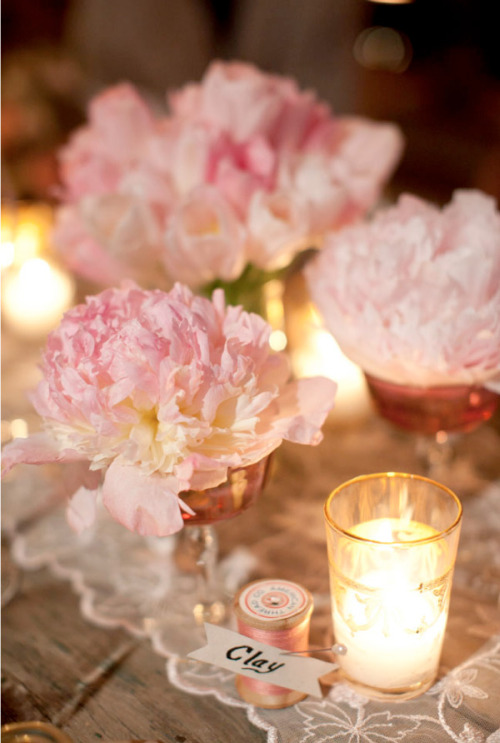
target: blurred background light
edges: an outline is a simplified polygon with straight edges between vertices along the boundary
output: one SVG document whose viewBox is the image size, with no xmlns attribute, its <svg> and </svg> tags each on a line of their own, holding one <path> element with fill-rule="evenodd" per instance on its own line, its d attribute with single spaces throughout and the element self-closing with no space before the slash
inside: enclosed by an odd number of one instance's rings
<svg viewBox="0 0 500 743">
<path fill-rule="evenodd" d="M 2 282 L 2 313 L 12 330 L 24 336 L 45 335 L 57 325 L 64 311 L 71 306 L 74 293 L 74 281 L 70 276 L 56 266 L 41 258 L 34 257 L 24 261 L 20 268 L 4 275 Z"/>
<path fill-rule="evenodd" d="M 3 239 L 1 243 L 0 254 L 0 268 L 5 269 L 10 267 L 14 263 L 15 255 L 15 246 L 13 242 L 9 240 L 3 241 Z"/>
<path fill-rule="evenodd" d="M 277 352 L 285 350 L 287 346 L 287 336 L 283 330 L 278 329 L 272 331 L 270 335 L 269 341 L 269 345 L 272 350 Z"/>
<path fill-rule="evenodd" d="M 407 69 L 411 61 L 413 52 L 411 43 L 407 36 L 393 28 L 380 26 L 375 26 L 363 30 L 357 37 L 355 41 L 353 51 L 355 59 L 362 67 L 373 70 L 382 70 L 401 73 Z"/>
<path fill-rule="evenodd" d="M 299 302 L 289 305 L 289 332 L 287 332 L 292 368 L 296 378 L 322 376 L 332 379 L 338 383 L 338 389 L 334 408 L 329 417 L 331 421 L 340 424 L 350 424 L 366 417 L 371 413 L 371 404 L 368 390 L 362 370 L 346 357 L 331 334 L 324 328 L 323 321 L 316 307 L 309 301 Z"/>
</svg>

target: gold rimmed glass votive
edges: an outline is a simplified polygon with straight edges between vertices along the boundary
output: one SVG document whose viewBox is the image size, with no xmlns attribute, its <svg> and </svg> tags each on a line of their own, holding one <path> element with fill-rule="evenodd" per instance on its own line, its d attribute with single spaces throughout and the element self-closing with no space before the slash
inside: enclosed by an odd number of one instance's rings
<svg viewBox="0 0 500 743">
<path fill-rule="evenodd" d="M 382 699 L 408 699 L 427 690 L 436 678 L 447 619 L 452 579 L 458 544 L 462 512 L 460 501 L 451 490 L 427 478 L 403 473 L 381 473 L 359 477 L 344 483 L 331 493 L 325 505 L 334 640 L 347 648 L 347 652 L 338 658 L 344 678 L 367 696 Z"/>
</svg>

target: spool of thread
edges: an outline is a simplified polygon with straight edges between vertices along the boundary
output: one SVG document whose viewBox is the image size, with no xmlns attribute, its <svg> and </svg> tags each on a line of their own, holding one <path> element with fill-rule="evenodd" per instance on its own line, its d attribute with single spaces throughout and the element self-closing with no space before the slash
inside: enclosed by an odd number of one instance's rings
<svg viewBox="0 0 500 743">
<path fill-rule="evenodd" d="M 303 651 L 308 649 L 310 619 L 313 609 L 313 598 L 307 590 L 293 581 L 277 580 L 259 580 L 246 585 L 235 597 L 234 608 L 239 633 L 263 643 L 289 651 Z M 256 706 L 271 709 L 278 709 L 290 706 L 305 698 L 306 694 L 256 679 L 238 675 L 236 679 L 236 686 L 239 693 L 244 700 Z"/>
</svg>

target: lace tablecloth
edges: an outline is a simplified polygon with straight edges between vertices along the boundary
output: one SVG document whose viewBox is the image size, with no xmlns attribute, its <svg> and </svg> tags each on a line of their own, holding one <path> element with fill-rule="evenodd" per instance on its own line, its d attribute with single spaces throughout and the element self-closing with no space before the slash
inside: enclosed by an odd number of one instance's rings
<svg viewBox="0 0 500 743">
<path fill-rule="evenodd" d="M 367 700 L 342 683 L 334 683 L 325 699 L 309 698 L 289 709 L 277 711 L 257 709 L 243 702 L 237 694 L 232 673 L 179 656 L 179 629 L 149 621 L 152 607 L 160 600 L 170 579 L 172 540 L 145 539 L 123 530 L 102 511 L 95 530 L 78 537 L 67 527 L 61 497 L 71 484 L 72 476 L 65 469 L 65 477 L 43 468 L 21 467 L 5 485 L 3 497 L 3 529 L 10 541 L 15 562 L 26 569 L 48 566 L 56 575 L 69 579 L 81 598 L 81 610 L 88 619 L 103 626 L 122 626 L 135 635 L 150 637 L 154 651 L 167 658 L 166 669 L 170 682 L 191 695 L 210 695 L 225 705 L 244 708 L 250 722 L 266 732 L 269 743 L 323 742 L 334 740 L 339 743 L 381 743 L 385 741 L 481 743 L 500 743 L 500 615 L 497 608 L 500 584 L 500 483 L 489 484 L 476 498 L 465 500 L 463 527 L 454 586 L 484 600 L 472 624 L 462 627 L 460 610 L 450 614 L 449 630 L 458 638 L 462 630 L 487 640 L 480 650 L 453 669 L 442 669 L 443 677 L 426 694 L 409 702 L 388 704 Z M 257 551 L 250 545 L 231 546 L 222 565 L 229 592 L 246 579 L 267 572 L 273 554 L 290 542 L 291 534 L 271 528 L 263 534 Z M 321 511 L 316 500 L 302 498 L 294 514 L 294 523 L 307 524 L 311 535 L 308 546 L 311 556 L 324 549 Z M 329 596 L 322 577 L 315 586 L 311 577 L 305 576 L 314 594 L 313 636 L 321 645 L 329 636 Z M 252 532 L 260 522 L 256 514 Z M 7 576 L 5 591 L 10 590 Z M 202 633 L 197 644 L 203 645 Z"/>
</svg>

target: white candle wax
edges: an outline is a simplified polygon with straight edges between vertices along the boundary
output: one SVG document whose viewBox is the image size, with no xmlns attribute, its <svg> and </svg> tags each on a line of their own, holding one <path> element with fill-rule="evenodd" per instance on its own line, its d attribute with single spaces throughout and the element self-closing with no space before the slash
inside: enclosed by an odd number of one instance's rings
<svg viewBox="0 0 500 743">
<path fill-rule="evenodd" d="M 411 547 L 403 550 L 391 544 L 391 534 L 406 542 L 433 536 L 437 533 L 434 529 L 418 522 L 401 522 L 395 519 L 378 519 L 360 525 L 351 531 L 366 538 L 389 543 L 367 555 L 365 545 L 351 545 L 352 559 L 358 563 L 358 567 L 369 566 L 367 572 L 363 572 L 341 592 L 342 600 L 333 603 L 333 623 L 336 641 L 347 647 L 347 653 L 338 660 L 344 672 L 352 679 L 366 686 L 386 690 L 410 687 L 428 682 L 434 678 L 439 661 L 447 617 L 447 602 L 434 592 L 433 570 L 442 552 L 442 544 L 432 542 L 413 552 Z M 377 570 L 375 555 L 381 563 Z M 432 584 L 429 588 L 425 586 L 426 580 Z"/>
</svg>

